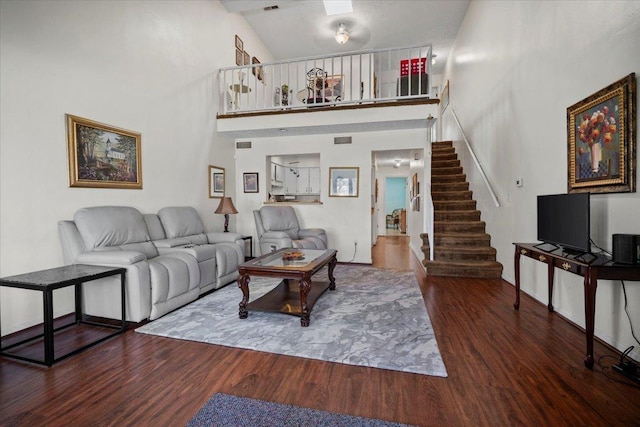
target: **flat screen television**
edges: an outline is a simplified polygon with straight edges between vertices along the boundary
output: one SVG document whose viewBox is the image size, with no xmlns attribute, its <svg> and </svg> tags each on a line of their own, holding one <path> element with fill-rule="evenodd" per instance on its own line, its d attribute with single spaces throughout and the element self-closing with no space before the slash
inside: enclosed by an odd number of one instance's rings
<svg viewBox="0 0 640 427">
<path fill-rule="evenodd" d="M 539 241 L 559 246 L 570 252 L 579 253 L 591 253 L 590 232 L 590 193 L 573 193 L 571 194 L 541 195 L 537 196 L 537 237 Z"/>
</svg>

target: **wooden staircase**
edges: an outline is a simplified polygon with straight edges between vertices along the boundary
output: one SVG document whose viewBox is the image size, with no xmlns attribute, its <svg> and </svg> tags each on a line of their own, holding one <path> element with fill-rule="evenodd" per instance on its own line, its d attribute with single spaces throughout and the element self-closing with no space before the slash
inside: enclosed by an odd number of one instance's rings
<svg viewBox="0 0 640 427">
<path fill-rule="evenodd" d="M 490 236 L 485 231 L 485 223 L 480 220 L 481 213 L 476 208 L 476 202 L 472 197 L 472 193 L 451 141 L 432 143 L 431 184 L 431 195 L 434 206 L 434 261 L 429 261 L 430 248 L 427 234 L 420 234 L 423 241 L 422 251 L 426 254 L 423 262 L 427 275 L 440 276 L 495 278 L 501 278 L 503 266 L 496 261 L 496 250 L 490 246 Z"/>
</svg>

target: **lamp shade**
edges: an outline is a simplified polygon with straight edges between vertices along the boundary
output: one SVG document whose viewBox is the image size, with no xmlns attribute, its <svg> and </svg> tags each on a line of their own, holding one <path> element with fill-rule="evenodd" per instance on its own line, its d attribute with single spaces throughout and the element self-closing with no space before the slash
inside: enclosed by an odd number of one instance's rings
<svg viewBox="0 0 640 427">
<path fill-rule="evenodd" d="M 232 201 L 231 197 L 223 197 L 220 201 L 219 205 L 217 208 L 214 213 L 219 214 L 237 214 L 238 212 L 235 207 Z"/>
</svg>

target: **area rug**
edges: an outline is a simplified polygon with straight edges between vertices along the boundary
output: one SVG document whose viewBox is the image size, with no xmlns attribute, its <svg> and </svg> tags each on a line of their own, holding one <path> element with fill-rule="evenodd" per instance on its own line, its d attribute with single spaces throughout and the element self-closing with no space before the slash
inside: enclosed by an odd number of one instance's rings
<svg viewBox="0 0 640 427">
<path fill-rule="evenodd" d="M 299 317 L 279 313 L 250 311 L 247 319 L 238 319 L 238 305 L 243 296 L 240 289 L 233 283 L 163 317 L 138 328 L 137 332 L 173 338 L 327 361 L 443 377 L 447 375 L 417 281 L 412 272 L 398 272 L 365 266 L 339 265 L 334 270 L 336 290 L 327 290 L 316 303 L 311 312 L 309 327 L 301 327 Z M 250 301 L 264 294 L 280 283 L 277 279 L 253 277 L 250 283 Z M 326 280 L 326 269 L 314 276 L 314 280 Z"/>
<path fill-rule="evenodd" d="M 217 393 L 212 397 L 186 425 L 188 427 L 214 426 L 255 427 L 321 427 L 407 427 L 407 425 L 378 420 L 334 413 L 295 406 Z"/>
</svg>

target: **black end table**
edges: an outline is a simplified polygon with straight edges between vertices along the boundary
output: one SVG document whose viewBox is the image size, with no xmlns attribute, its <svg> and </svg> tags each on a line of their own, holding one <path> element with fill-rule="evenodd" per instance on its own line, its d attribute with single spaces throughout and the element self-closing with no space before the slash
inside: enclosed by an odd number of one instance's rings
<svg viewBox="0 0 640 427">
<path fill-rule="evenodd" d="M 0 337 L 0 355 L 16 359 L 45 365 L 50 367 L 54 363 L 125 331 L 126 327 L 125 294 L 125 268 L 120 268 L 77 264 L 8 277 L 0 278 L 0 286 L 34 290 L 43 292 L 44 333 L 12 344 L 3 348 L 1 335 Z M 108 324 L 85 320 L 82 311 L 82 284 L 86 282 L 120 274 L 121 288 L 121 303 L 122 317 L 119 325 Z M 112 329 L 117 331 L 73 350 L 56 358 L 54 351 L 54 333 L 62 329 L 80 324 L 80 323 Z M 53 290 L 75 285 L 75 322 L 54 328 L 53 309 Z M 35 359 L 6 351 L 41 338 L 44 342 L 44 360 Z"/>
</svg>

